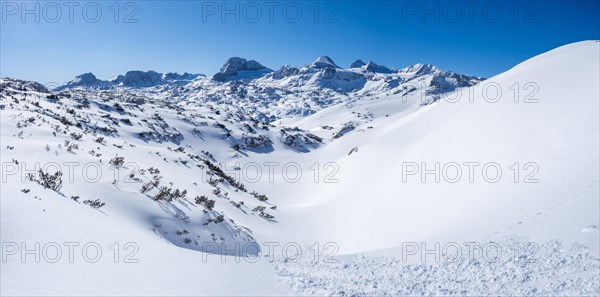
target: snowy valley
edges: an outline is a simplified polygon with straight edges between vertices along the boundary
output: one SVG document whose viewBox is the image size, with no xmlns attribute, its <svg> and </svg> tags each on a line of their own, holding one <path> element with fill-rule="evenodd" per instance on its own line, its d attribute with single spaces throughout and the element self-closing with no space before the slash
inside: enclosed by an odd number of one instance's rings
<svg viewBox="0 0 600 297">
<path fill-rule="evenodd" d="M 65 84 L 52 87 L 13 78 L 0 79 L 0 149 L 2 165 L 1 211 L 2 257 L 2 295 L 432 295 L 600 295 L 600 128 L 600 41 L 585 41 L 566 45 L 523 62 L 489 79 L 447 71 L 425 63 L 398 69 L 359 60 L 344 69 L 325 55 L 303 66 L 284 66 L 275 71 L 253 60 L 230 58 L 216 75 L 131 71 L 105 81 L 88 72 Z"/>
</svg>

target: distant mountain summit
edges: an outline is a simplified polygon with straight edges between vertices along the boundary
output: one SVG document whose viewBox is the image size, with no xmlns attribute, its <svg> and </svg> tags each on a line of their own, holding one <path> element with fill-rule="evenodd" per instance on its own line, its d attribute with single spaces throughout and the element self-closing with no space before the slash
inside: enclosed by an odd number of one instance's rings
<svg viewBox="0 0 600 297">
<path fill-rule="evenodd" d="M 181 75 L 177 73 L 169 72 L 170 73 L 165 73 L 162 75 L 162 79 L 165 80 L 169 81 L 184 80 L 193 80 L 199 77 L 204 77 L 204 75 L 198 74 L 192 74 L 185 72 Z"/>
<path fill-rule="evenodd" d="M 72 81 L 75 84 L 80 84 L 84 85 L 87 84 L 91 84 L 95 83 L 99 81 L 94 74 L 87 72 L 89 73 L 85 73 L 78 76 Z"/>
<path fill-rule="evenodd" d="M 330 57 L 326 56 L 319 56 L 315 61 L 306 65 L 306 67 L 311 68 L 321 69 L 324 68 L 340 68 Z"/>
<path fill-rule="evenodd" d="M 366 63 L 362 60 L 361 59 L 357 59 L 356 61 L 352 63 L 350 67 L 351 69 L 355 69 L 359 68 L 369 72 L 377 73 L 381 73 L 388 74 L 396 72 L 394 69 L 381 65 L 379 65 L 370 60 Z"/>
<path fill-rule="evenodd" d="M 359 68 L 367 64 L 360 59 L 357 59 L 356 61 L 351 64 L 350 68 Z"/>
<path fill-rule="evenodd" d="M 123 86 L 134 87 L 148 87 L 157 85 L 166 82 L 162 79 L 162 75 L 154 71 L 149 71 L 145 72 L 141 71 L 128 71 L 124 76 L 120 75 L 110 81 L 111 83 Z"/>
<path fill-rule="evenodd" d="M 92 73 L 85 73 L 77 76 L 72 80 L 65 84 L 55 89 L 57 91 L 73 88 L 83 88 L 106 89 L 117 86 L 139 88 L 150 87 L 167 84 L 186 84 L 200 77 L 204 77 L 204 75 L 198 74 L 190 74 L 186 72 L 182 75 L 175 73 L 160 73 L 153 71 L 143 71 L 136 70 L 132 71 L 128 71 L 125 75 L 119 75 L 108 80 L 100 80 Z"/>
<path fill-rule="evenodd" d="M 177 83 L 175 84 L 187 83 L 199 77 L 203 77 L 205 75 L 184 73 L 183 76 L 173 72 L 165 73 L 160 73 L 153 71 L 143 71 L 136 70 L 132 71 L 128 71 L 125 75 L 120 75 L 108 81 L 113 85 L 138 88 L 143 87 L 151 87 L 166 84 L 170 84 Z"/>
<path fill-rule="evenodd" d="M 364 66 L 365 70 L 376 73 L 385 73 L 387 74 L 395 72 L 394 70 L 385 66 L 381 65 L 379 65 L 371 61 L 370 61 L 365 65 Z"/>
<path fill-rule="evenodd" d="M 237 79 L 251 79 L 260 77 L 272 71 L 272 70 L 262 65 L 256 61 L 252 60 L 247 60 L 243 58 L 237 57 L 229 58 L 219 72 L 213 76 L 213 80 L 223 82 L 230 80 Z"/>
<path fill-rule="evenodd" d="M 88 72 L 77 76 L 66 84 L 55 89 L 57 90 L 61 90 L 69 88 L 75 88 L 79 87 L 90 88 L 106 88 L 110 86 L 110 82 L 100 80 L 92 73 Z"/>
</svg>

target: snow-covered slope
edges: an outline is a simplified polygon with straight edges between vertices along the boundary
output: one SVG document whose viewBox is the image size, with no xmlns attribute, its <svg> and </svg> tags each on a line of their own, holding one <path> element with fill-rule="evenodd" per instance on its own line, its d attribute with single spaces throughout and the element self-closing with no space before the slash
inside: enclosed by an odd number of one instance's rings
<svg viewBox="0 0 600 297">
<path fill-rule="evenodd" d="M 361 133 L 352 133 L 331 144 L 327 150 L 318 151 L 319 160 L 335 161 L 339 166 L 338 183 L 324 187 L 308 183 L 301 185 L 304 193 L 293 202 L 303 208 L 302 217 L 309 217 L 321 238 L 337 242 L 350 253 L 396 246 L 407 240 L 480 240 L 492 235 L 524 234 L 536 238 L 554 238 L 585 243 L 598 252 L 599 124 L 599 42 L 589 41 L 565 46 L 531 59 L 470 89 L 462 89 L 456 94 L 447 94 L 443 100 L 405 115 L 401 113 L 358 126 L 354 130 L 365 130 Z M 299 127 L 309 130 L 331 121 L 343 122 L 345 106 L 319 113 L 302 121 Z M 379 103 L 360 106 L 364 112 L 372 112 L 376 119 L 384 109 L 387 113 L 401 97 L 390 97 Z M 440 168 L 437 183 L 433 174 L 422 175 L 424 169 L 433 170 L 438 163 Z M 479 162 L 472 175 L 474 182 L 469 181 L 469 168 L 464 162 Z M 413 175 L 403 176 L 403 171 L 419 170 Z M 498 166 L 503 171 L 497 181 L 495 170 Z M 456 164 L 463 175 L 456 177 Z M 518 87 L 520 91 L 517 98 L 512 90 Z M 494 90 L 501 90 L 502 94 L 496 98 Z M 356 241 L 356 234 L 367 237 Z M 355 146 L 358 152 L 347 155 Z M 483 172 L 485 164 L 489 168 L 487 174 Z M 375 129 L 365 129 L 368 124 Z"/>
<path fill-rule="evenodd" d="M 325 164 L 333 161 L 337 166 L 334 183 L 313 182 L 311 175 L 300 182 L 273 189 L 265 185 L 264 191 L 270 195 L 285 198 L 279 205 L 288 212 L 281 218 L 283 232 L 279 236 L 288 240 L 301 237 L 307 242 L 333 242 L 344 253 L 358 254 L 358 258 L 344 259 L 341 264 L 284 264 L 277 267 L 279 273 L 302 293 L 377 295 L 393 292 L 402 295 L 441 294 L 460 295 L 502 294 L 549 295 L 576 295 L 597 294 L 599 286 L 599 186 L 599 114 L 600 42 L 587 41 L 565 46 L 531 59 L 474 87 L 443 95 L 436 103 L 422 107 L 414 104 L 417 100 L 410 96 L 391 96 L 383 99 L 335 106 L 293 123 L 322 137 L 331 132 L 320 127 L 350 123 L 353 130 L 300 162 Z M 501 250 L 501 261 L 483 260 L 481 248 L 475 262 L 470 260 L 467 245 L 489 246 L 493 242 L 492 254 Z M 436 251 L 440 258 L 448 252 L 441 247 L 462 247 L 463 256 L 458 264 L 435 260 Z M 421 263 L 424 254 L 430 266 L 406 265 L 406 244 L 417 244 L 418 250 L 407 261 Z M 515 253 L 526 263 L 513 260 Z M 425 248 L 435 251 L 426 257 Z"/>
<path fill-rule="evenodd" d="M 74 85 L 53 93 L 36 83 L 10 79 L 0 80 L 0 152 L 3 178 L 0 203 L 3 252 L 1 295 L 33 294 L 62 295 L 266 295 L 296 294 L 341 295 L 484 295 L 587 295 L 599 293 L 599 261 L 599 88 L 600 42 L 588 41 L 565 46 L 521 63 L 510 70 L 478 84 L 478 78 L 451 73 L 423 63 L 385 74 L 373 62 L 342 70 L 327 56 L 301 67 L 290 66 L 258 77 L 239 73 L 265 70 L 248 61 L 234 60 L 222 72 L 228 74 L 225 82 L 198 77 L 182 84 L 153 84 L 173 77 L 143 73 L 131 74 L 140 84 L 125 86 L 123 77 L 106 88 L 93 87 L 94 75 L 79 76 Z M 406 262 L 405 243 L 444 244 L 494 241 L 507 251 L 516 243 L 539 246 L 535 263 L 515 261 L 420 261 L 421 252 Z M 38 264 L 30 254 L 22 261 L 22 248 L 32 249 L 38 241 L 42 251 L 53 242 L 63 247 L 59 263 L 49 263 L 45 254 Z M 96 243 L 103 253 L 96 264 L 82 256 L 83 246 Z M 36 164 L 47 174 L 62 169 L 62 186 L 55 186 L 36 171 Z M 306 248 L 297 262 L 281 249 L 291 244 Z M 78 242 L 72 264 L 65 243 Z M 423 169 L 432 170 L 439 165 L 439 183 L 431 172 L 422 177 Z M 273 252 L 266 246 L 278 244 Z"/>
</svg>

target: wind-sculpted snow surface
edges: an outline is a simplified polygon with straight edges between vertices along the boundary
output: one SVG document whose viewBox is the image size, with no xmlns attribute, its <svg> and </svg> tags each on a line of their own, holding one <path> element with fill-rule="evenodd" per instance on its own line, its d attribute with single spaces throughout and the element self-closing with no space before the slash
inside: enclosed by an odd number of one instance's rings
<svg viewBox="0 0 600 297">
<path fill-rule="evenodd" d="M 481 296 L 489 295 L 500 296 L 591 296 L 600 293 L 600 259 L 589 254 L 586 248 L 576 245 L 564 247 L 560 242 L 549 242 L 540 246 L 534 258 L 515 257 L 512 253 L 498 257 L 494 254 L 487 258 L 471 255 L 464 249 L 462 254 L 453 254 L 450 259 L 432 263 L 407 263 L 403 256 L 360 255 L 337 257 L 319 261 L 309 257 L 277 259 L 274 266 L 278 276 L 283 280 L 291 283 L 292 287 L 301 295 L 332 296 Z M 501 243 L 506 246 L 513 246 L 527 243 L 520 241 L 508 241 Z M 434 259 L 435 253 L 431 253 L 427 256 L 430 261 Z"/>
</svg>

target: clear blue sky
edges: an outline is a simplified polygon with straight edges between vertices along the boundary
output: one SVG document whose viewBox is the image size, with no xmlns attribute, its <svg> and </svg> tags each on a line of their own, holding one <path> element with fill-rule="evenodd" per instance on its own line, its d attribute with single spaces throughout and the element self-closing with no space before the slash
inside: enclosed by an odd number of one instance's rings
<svg viewBox="0 0 600 297">
<path fill-rule="evenodd" d="M 56 6 L 47 2 L 2 0 L 0 75 L 42 82 L 65 82 L 82 73 L 91 72 L 103 80 L 130 70 L 154 70 L 160 72 L 187 72 L 211 75 L 217 72 L 227 58 L 237 56 L 255 60 L 275 70 L 285 64 L 304 65 L 320 55 L 328 55 L 339 65 L 345 67 L 358 58 L 397 68 L 418 63 L 428 63 L 459 72 L 488 77 L 501 72 L 530 57 L 568 43 L 600 38 L 600 6 L 598 1 L 482 1 L 472 6 L 463 1 L 318 1 L 253 1 L 138 1 L 129 6 L 123 1 L 114 6 L 114 1 L 78 2 L 78 6 L 70 7 L 61 2 Z M 102 15 L 97 17 L 96 8 L 101 8 Z M 223 15 L 224 8 L 235 12 Z M 24 8 L 35 12 L 23 14 Z M 123 20 L 138 21 L 129 24 Z"/>
</svg>

